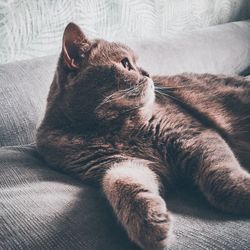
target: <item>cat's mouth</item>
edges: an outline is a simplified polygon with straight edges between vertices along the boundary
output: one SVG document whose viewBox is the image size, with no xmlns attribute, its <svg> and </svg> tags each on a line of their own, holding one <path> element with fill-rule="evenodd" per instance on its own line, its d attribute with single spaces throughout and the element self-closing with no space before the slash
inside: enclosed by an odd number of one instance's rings
<svg viewBox="0 0 250 250">
<path fill-rule="evenodd" d="M 152 79 L 147 77 L 147 79 L 144 89 L 143 93 L 142 100 L 145 104 L 153 104 L 153 103 L 155 99 L 155 88 L 154 83 Z"/>
</svg>

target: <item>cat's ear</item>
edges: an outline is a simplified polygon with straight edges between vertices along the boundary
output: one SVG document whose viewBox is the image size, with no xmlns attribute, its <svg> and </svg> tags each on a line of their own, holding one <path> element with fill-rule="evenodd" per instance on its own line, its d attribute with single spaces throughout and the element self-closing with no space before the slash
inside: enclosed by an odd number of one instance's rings
<svg viewBox="0 0 250 250">
<path fill-rule="evenodd" d="M 66 27 L 64 32 L 63 39 L 63 46 L 62 50 L 64 63 L 71 69 L 75 69 L 79 68 L 81 63 L 86 55 L 86 54 L 90 47 L 90 42 L 86 37 L 80 28 L 80 27 L 73 23 L 69 23 Z"/>
</svg>

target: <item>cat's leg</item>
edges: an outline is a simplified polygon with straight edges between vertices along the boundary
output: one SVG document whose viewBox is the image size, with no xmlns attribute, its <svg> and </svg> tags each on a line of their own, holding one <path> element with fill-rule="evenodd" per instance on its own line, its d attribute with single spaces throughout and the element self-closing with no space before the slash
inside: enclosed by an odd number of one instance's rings
<svg viewBox="0 0 250 250">
<path fill-rule="evenodd" d="M 196 143 L 202 149 L 199 164 L 194 174 L 194 179 L 196 183 L 209 202 L 216 207 L 227 212 L 239 214 L 246 214 L 250 215 L 250 174 L 241 167 L 233 152 L 227 144 L 217 133 L 211 132 L 206 132 L 201 136 L 200 141 Z M 194 151 L 193 155 L 195 155 Z"/>
<path fill-rule="evenodd" d="M 159 193 L 159 182 L 154 172 L 147 167 L 147 164 L 139 160 L 129 160 L 121 163 L 117 163 L 107 171 L 103 178 L 102 184 L 104 193 L 112 207 L 115 214 L 120 222 L 127 232 L 128 235 L 131 240 L 144 249 L 152 249 L 156 250 L 165 248 L 169 239 L 170 229 L 170 221 L 169 214 L 167 210 L 165 202 L 161 197 Z"/>
</svg>

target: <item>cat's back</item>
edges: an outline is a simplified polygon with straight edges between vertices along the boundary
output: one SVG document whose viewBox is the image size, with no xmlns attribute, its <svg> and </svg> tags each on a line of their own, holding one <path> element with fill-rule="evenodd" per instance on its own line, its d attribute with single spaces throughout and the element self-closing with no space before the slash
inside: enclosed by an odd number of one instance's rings
<svg viewBox="0 0 250 250">
<path fill-rule="evenodd" d="M 165 105 L 169 109 L 169 99 L 179 107 L 179 111 L 189 117 L 188 123 L 198 123 L 204 128 L 212 129 L 218 133 L 228 142 L 235 153 L 241 160 L 243 165 L 247 164 L 250 160 L 249 154 L 250 150 L 250 77 L 230 76 L 206 74 L 180 74 L 182 75 L 166 76 L 156 76 L 153 78 L 156 86 L 156 93 L 161 99 L 165 98 L 165 101 L 161 101 L 161 105 Z M 177 115 L 172 117 L 172 119 L 176 119 Z"/>
<path fill-rule="evenodd" d="M 157 76 L 153 77 L 156 90 L 156 95 L 163 97 L 166 99 L 172 99 L 176 104 L 182 108 L 183 112 L 188 112 L 196 119 L 200 120 L 200 122 L 205 121 L 208 119 L 212 125 L 219 127 L 227 133 L 230 133 L 234 131 L 234 126 L 238 126 L 243 116 L 245 119 L 245 125 L 250 123 L 247 116 L 249 114 L 250 106 L 250 77 L 231 76 L 204 74 L 191 74 L 183 73 L 185 74 L 170 76 Z"/>
</svg>

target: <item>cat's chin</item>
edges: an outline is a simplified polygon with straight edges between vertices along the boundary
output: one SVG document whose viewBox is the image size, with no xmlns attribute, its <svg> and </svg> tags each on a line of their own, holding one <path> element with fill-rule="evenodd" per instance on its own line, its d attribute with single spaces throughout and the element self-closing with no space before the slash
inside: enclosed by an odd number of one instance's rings
<svg viewBox="0 0 250 250">
<path fill-rule="evenodd" d="M 152 116 L 154 101 L 155 103 L 155 88 L 153 80 L 150 78 L 148 78 L 145 86 L 144 93 L 141 100 L 143 104 L 142 108 L 140 109 L 141 117 L 144 117 L 147 121 Z"/>
<path fill-rule="evenodd" d="M 155 88 L 153 80 L 150 78 L 148 78 L 147 81 L 145 92 L 144 96 L 143 97 L 143 101 L 146 106 L 148 106 L 149 104 L 149 106 L 153 104 L 155 100 Z"/>
</svg>

